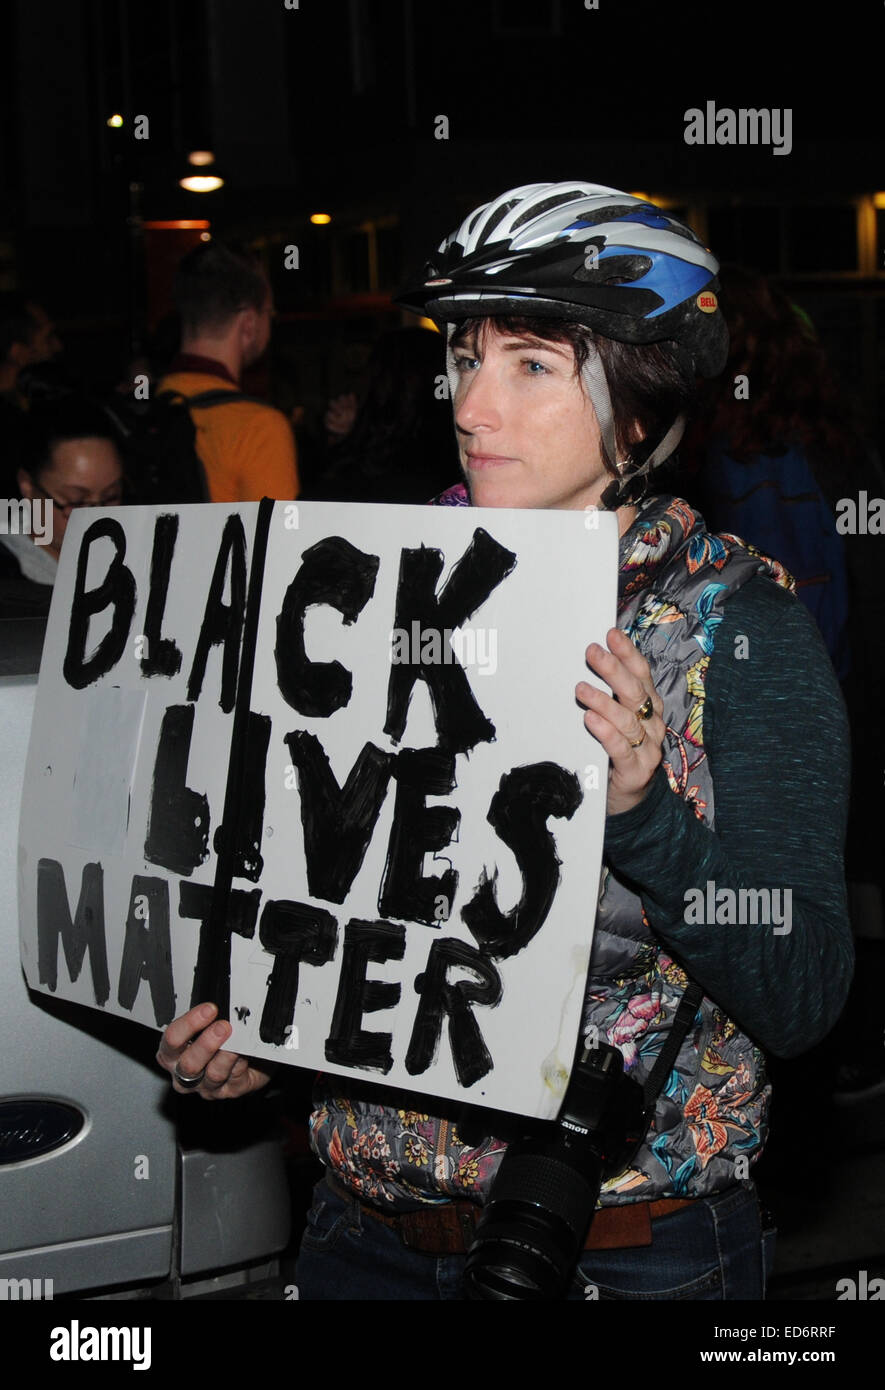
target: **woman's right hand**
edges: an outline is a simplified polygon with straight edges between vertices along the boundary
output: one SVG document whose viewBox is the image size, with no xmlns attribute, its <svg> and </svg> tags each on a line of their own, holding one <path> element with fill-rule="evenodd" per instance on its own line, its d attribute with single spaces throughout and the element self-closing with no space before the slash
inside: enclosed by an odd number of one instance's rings
<svg viewBox="0 0 885 1390">
<path fill-rule="evenodd" d="M 208 1100 L 235 1098 L 263 1088 L 269 1080 L 272 1073 L 250 1063 L 249 1059 L 238 1054 L 221 1050 L 223 1044 L 232 1033 L 230 1022 L 217 1019 L 217 1005 L 204 1003 L 193 1008 L 170 1024 L 162 1036 L 157 1055 L 157 1062 L 172 1075 L 174 1089 L 181 1094 L 197 1094 Z M 188 1077 L 202 1076 L 198 1086 L 180 1085 L 181 1075 Z"/>
</svg>

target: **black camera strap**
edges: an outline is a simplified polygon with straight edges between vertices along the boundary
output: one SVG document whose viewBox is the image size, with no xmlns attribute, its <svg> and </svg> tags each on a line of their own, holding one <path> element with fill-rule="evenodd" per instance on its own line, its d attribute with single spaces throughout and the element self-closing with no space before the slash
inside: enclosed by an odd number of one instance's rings
<svg viewBox="0 0 885 1390">
<path fill-rule="evenodd" d="M 666 1039 L 644 1083 L 623 1073 L 621 1086 L 611 1113 L 614 1124 L 620 1124 L 623 1134 L 623 1142 L 618 1142 L 616 1129 L 610 1129 L 607 1136 L 610 1142 L 604 1173 L 606 1180 L 623 1171 L 635 1161 L 643 1145 L 654 1118 L 658 1099 L 674 1067 L 680 1050 L 694 1022 L 704 996 L 702 986 L 691 982 L 684 991 Z"/>
</svg>

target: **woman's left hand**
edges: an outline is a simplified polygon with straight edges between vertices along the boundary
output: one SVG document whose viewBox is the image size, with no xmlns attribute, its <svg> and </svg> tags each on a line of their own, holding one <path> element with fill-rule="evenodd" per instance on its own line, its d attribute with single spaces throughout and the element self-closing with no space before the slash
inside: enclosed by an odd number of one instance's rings
<svg viewBox="0 0 885 1390">
<path fill-rule="evenodd" d="M 586 651 L 588 666 L 611 687 L 611 696 L 582 681 L 576 688 L 576 698 L 587 710 L 584 716 L 585 725 L 604 747 L 610 759 L 607 814 L 621 814 L 643 801 L 661 758 L 665 727 L 662 717 L 663 703 L 655 688 L 648 663 L 624 632 L 614 627 L 607 634 L 608 650 L 594 643 Z M 647 700 L 651 701 L 651 713 L 646 719 L 639 716 L 648 710 Z"/>
</svg>

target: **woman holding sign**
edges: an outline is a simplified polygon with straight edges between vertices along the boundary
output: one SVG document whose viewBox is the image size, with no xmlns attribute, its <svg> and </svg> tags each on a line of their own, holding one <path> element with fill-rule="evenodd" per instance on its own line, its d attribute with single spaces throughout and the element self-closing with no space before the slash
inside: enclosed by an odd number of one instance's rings
<svg viewBox="0 0 885 1390">
<path fill-rule="evenodd" d="M 596 185 L 564 183 L 520 187 L 475 210 L 441 247 L 404 303 L 447 326 L 455 420 L 465 481 L 439 499 L 443 505 L 567 509 L 615 511 L 620 535 L 618 626 L 585 659 L 610 692 L 579 683 L 576 713 L 610 758 L 605 858 L 584 1010 L 587 1076 L 596 1048 L 644 1086 L 648 1125 L 625 1119 L 614 1139 L 606 1100 L 595 1155 L 601 1202 L 585 1242 L 586 1221 L 557 1208 L 557 1181 L 541 1196 L 514 1175 L 488 1200 L 508 1144 L 529 1127 L 497 1113 L 433 1117 L 442 1104 L 325 1078 L 318 1091 L 312 1125 L 314 1148 L 328 1168 L 310 1214 L 297 1273 L 301 1298 L 464 1298 L 464 1265 L 484 1206 L 543 1215 L 544 1232 L 498 1229 L 494 1273 L 470 1286 L 474 1297 L 549 1297 L 543 1266 L 575 1237 L 565 1274 L 570 1298 L 760 1298 L 769 1256 L 750 1170 L 765 1143 L 769 1094 L 761 1048 L 788 1057 L 813 1046 L 833 1025 L 847 992 L 853 958 L 841 866 L 847 781 L 847 732 L 838 687 L 816 632 L 782 568 L 732 537 L 713 537 L 684 500 L 650 493 L 650 475 L 678 444 L 697 374 L 716 375 L 726 361 L 727 335 L 717 301 L 717 262 L 687 227 L 643 199 Z M 231 1029 L 207 1004 L 169 1025 L 159 1057 L 181 1088 L 224 1099 L 263 1085 L 267 1072 L 222 1049 Z M 538 1278 L 506 1253 L 534 1243 Z M 578 1104 L 571 1131 L 595 1129 Z"/>
</svg>

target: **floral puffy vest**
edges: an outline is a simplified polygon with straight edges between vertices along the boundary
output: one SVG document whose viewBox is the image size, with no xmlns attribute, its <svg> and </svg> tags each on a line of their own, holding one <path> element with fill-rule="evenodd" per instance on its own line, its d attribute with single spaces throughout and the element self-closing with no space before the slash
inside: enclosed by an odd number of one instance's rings
<svg viewBox="0 0 885 1390">
<path fill-rule="evenodd" d="M 667 732 L 662 757 L 670 785 L 709 826 L 714 824 L 713 787 L 703 741 L 704 683 L 725 601 L 751 578 L 764 573 L 788 589 L 793 583 L 783 567 L 731 536 L 709 536 L 700 517 L 681 499 L 655 496 L 641 504 L 633 526 L 620 540 L 618 622 L 646 658 L 663 702 Z M 615 1205 L 670 1196 L 702 1197 L 734 1184 L 760 1154 L 765 1140 L 768 1087 L 762 1053 L 714 1003 L 705 997 L 657 1104 L 652 1127 L 630 1167 L 603 1186 L 602 1205 Z M 313 1149 L 341 1182 L 362 1199 L 393 1211 L 462 1196 L 484 1201 L 506 1145 L 501 1138 L 460 1137 L 456 1113 L 445 1119 L 425 1111 L 445 1109 L 444 1103 L 324 1075 L 318 1082 L 311 1125 Z M 642 1083 L 654 1064 L 688 982 L 685 972 L 669 957 L 645 921 L 640 900 L 604 866 L 585 998 L 584 1025 L 623 1052 L 626 1072 Z M 440 497 L 442 505 L 470 505 L 461 486 Z"/>
</svg>

